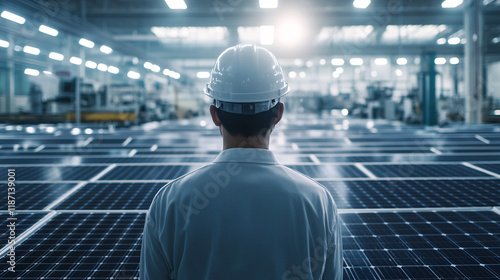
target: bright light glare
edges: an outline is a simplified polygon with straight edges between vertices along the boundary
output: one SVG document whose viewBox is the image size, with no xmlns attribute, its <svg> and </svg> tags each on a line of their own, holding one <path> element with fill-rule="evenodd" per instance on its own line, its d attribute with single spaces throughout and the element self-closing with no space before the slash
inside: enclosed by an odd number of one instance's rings
<svg viewBox="0 0 500 280">
<path fill-rule="evenodd" d="M 47 70 L 45 70 L 42 72 L 46 75 L 52 75 L 52 72 Z"/>
<path fill-rule="evenodd" d="M 9 43 L 9 42 L 2 40 L 0 40 L 0 47 L 4 48 L 8 48 L 10 44 Z"/>
<path fill-rule="evenodd" d="M 301 78 L 305 78 L 306 77 L 306 73 L 302 71 L 299 73 L 299 77 Z"/>
<path fill-rule="evenodd" d="M 278 0 L 259 0 L 259 7 L 262 8 L 277 8 L 278 6 Z"/>
<path fill-rule="evenodd" d="M 69 61 L 70 61 L 70 63 L 77 65 L 81 65 L 82 63 L 82 59 L 81 59 L 77 57 L 71 57 Z"/>
<path fill-rule="evenodd" d="M 184 0 L 165 0 L 166 3 L 170 9 L 187 9 L 187 6 Z"/>
<path fill-rule="evenodd" d="M 34 55 L 38 55 L 40 54 L 40 50 L 37 48 L 30 46 L 26 45 L 25 47 L 24 45 L 23 52 Z"/>
<path fill-rule="evenodd" d="M 446 63 L 446 59 L 443 57 L 437 57 L 439 58 L 435 58 L 434 63 L 437 65 L 442 65 Z"/>
<path fill-rule="evenodd" d="M 400 69 L 396 69 L 395 72 L 396 76 L 401 77 L 403 75 L 403 71 Z"/>
<path fill-rule="evenodd" d="M 288 73 L 289 78 L 291 78 L 292 79 L 297 77 L 297 73 L 293 71 L 292 71 Z"/>
<path fill-rule="evenodd" d="M 153 65 L 151 62 L 145 62 L 143 66 L 144 66 L 145 69 L 151 69 Z"/>
<path fill-rule="evenodd" d="M 47 133 L 53 133 L 55 130 L 55 128 L 53 127 L 47 127 L 46 130 Z"/>
<path fill-rule="evenodd" d="M 200 122 L 200 126 L 205 127 L 207 124 L 208 123 L 204 120 L 203 120 L 201 121 Z"/>
<path fill-rule="evenodd" d="M 203 72 L 197 72 L 196 77 L 197 75 L 197 78 L 203 79 L 208 78 L 210 77 L 210 73 L 205 71 L 201 71 Z"/>
<path fill-rule="evenodd" d="M 355 8 L 364 9 L 368 7 L 370 5 L 371 1 L 369 0 L 354 0 L 353 5 Z"/>
<path fill-rule="evenodd" d="M 93 132 L 94 131 L 90 128 L 86 128 L 84 132 L 86 133 L 84 134 L 92 134 Z"/>
<path fill-rule="evenodd" d="M 460 44 L 460 40 L 461 41 L 459 37 L 452 37 L 448 39 L 448 44 L 453 45 L 455 45 Z"/>
<path fill-rule="evenodd" d="M 340 74 L 344 73 L 344 68 L 343 67 L 339 67 L 334 71 L 337 72 Z"/>
<path fill-rule="evenodd" d="M 19 24 L 23 24 L 25 23 L 25 19 L 24 18 L 20 16 L 7 11 L 3 11 L 0 15 L 1 17 L 11 21 L 15 22 Z"/>
<path fill-rule="evenodd" d="M 261 26 L 260 29 L 260 44 L 263 45 L 273 45 L 274 43 L 274 26 L 270 25 L 265 25 L 267 26 Z"/>
<path fill-rule="evenodd" d="M 129 71 L 127 74 L 127 78 L 128 77 L 132 79 L 138 79 L 140 78 L 140 74 L 137 72 L 133 71 Z"/>
<path fill-rule="evenodd" d="M 319 65 L 325 65 L 326 64 L 326 60 L 324 59 L 320 59 L 319 63 L 321 64 Z"/>
<path fill-rule="evenodd" d="M 387 65 L 388 61 L 386 58 L 376 58 L 374 62 L 376 66 L 377 65 L 382 66 L 384 65 Z"/>
<path fill-rule="evenodd" d="M 106 64 L 100 63 L 99 63 L 97 67 L 98 70 L 103 71 L 103 72 L 108 70 L 108 66 Z"/>
<path fill-rule="evenodd" d="M 500 115 L 500 110 L 494 110 L 494 115 Z"/>
<path fill-rule="evenodd" d="M 398 65 L 406 65 L 408 61 L 407 60 L 406 58 L 398 58 L 396 62 Z"/>
<path fill-rule="evenodd" d="M 93 48 L 95 45 L 95 43 L 87 39 L 83 38 L 82 37 L 79 41 L 79 44 L 85 47 L 89 48 Z"/>
<path fill-rule="evenodd" d="M 108 72 L 113 74 L 117 74 L 119 73 L 119 69 L 117 67 L 113 66 L 109 66 L 108 68 Z"/>
<path fill-rule="evenodd" d="M 307 22 L 299 15 L 291 15 L 284 20 L 283 20 L 277 28 L 276 34 L 278 43 L 284 46 L 289 47 L 294 47 L 300 44 L 305 42 L 304 40 L 305 30 L 307 30 L 306 26 Z"/>
<path fill-rule="evenodd" d="M 151 71 L 152 71 L 156 73 L 160 72 L 161 68 L 157 65 L 155 65 L 155 64 L 151 66 Z"/>
<path fill-rule="evenodd" d="M 363 59 L 361 58 L 351 58 L 350 60 L 350 64 L 354 66 L 358 66 L 363 64 Z"/>
<path fill-rule="evenodd" d="M 368 122 L 367 120 L 366 127 L 369 129 L 374 127 L 374 122 L 372 120 L 369 120 Z"/>
<path fill-rule="evenodd" d="M 39 30 L 41 32 L 54 37 L 58 35 L 58 30 L 55 29 L 47 26 L 45 25 L 40 25 Z"/>
<path fill-rule="evenodd" d="M 35 133 L 35 128 L 30 126 L 28 127 L 26 127 L 27 134 L 28 133 Z"/>
<path fill-rule="evenodd" d="M 78 128 L 74 128 L 71 130 L 71 134 L 74 135 L 79 135 L 81 132 L 82 131 Z"/>
<path fill-rule="evenodd" d="M 462 4 L 463 2 L 463 0 L 446 0 L 442 2 L 442 7 L 445 8 L 454 8 Z"/>
<path fill-rule="evenodd" d="M 180 74 L 174 71 L 170 71 L 170 75 L 168 75 L 174 79 L 178 79 L 182 76 Z"/>
<path fill-rule="evenodd" d="M 170 74 L 170 70 L 169 69 L 165 69 L 164 68 L 163 73 L 165 76 L 169 76 Z"/>
<path fill-rule="evenodd" d="M 109 54 L 113 52 L 112 48 L 109 47 L 105 45 L 103 45 L 100 47 L 100 51 L 106 54 Z"/>
<path fill-rule="evenodd" d="M 331 64 L 335 66 L 340 66 L 344 65 L 344 59 L 340 58 L 334 58 L 331 60 Z"/>
<path fill-rule="evenodd" d="M 90 61 L 86 61 L 85 66 L 89 68 L 94 69 L 97 67 L 97 63 L 89 60 Z"/>
<path fill-rule="evenodd" d="M 52 52 L 50 53 L 49 54 L 49 58 L 53 59 L 54 60 L 62 61 L 64 59 L 64 55 L 60 54 L 61 53 Z"/>
<path fill-rule="evenodd" d="M 451 57 L 453 58 L 450 58 L 449 62 L 451 63 L 449 64 L 455 65 L 459 63 L 459 58 L 455 57 Z"/>
<path fill-rule="evenodd" d="M 348 109 L 344 108 L 344 110 L 343 108 L 341 112 L 343 116 L 347 116 L 349 113 Z"/>
<path fill-rule="evenodd" d="M 447 42 L 446 38 L 440 38 L 437 40 L 437 44 L 439 45 L 443 45 Z"/>
<path fill-rule="evenodd" d="M 27 68 L 24 70 L 24 74 L 32 76 L 37 76 L 39 75 L 39 71 L 34 69 L 28 68 Z"/>
<path fill-rule="evenodd" d="M 340 77 L 340 73 L 336 71 L 332 72 L 332 77 L 336 79 L 338 79 Z"/>
</svg>

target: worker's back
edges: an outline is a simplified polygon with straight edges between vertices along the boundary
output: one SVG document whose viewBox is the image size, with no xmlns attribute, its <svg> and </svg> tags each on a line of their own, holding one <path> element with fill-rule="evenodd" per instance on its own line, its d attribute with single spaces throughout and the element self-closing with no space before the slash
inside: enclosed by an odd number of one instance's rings
<svg viewBox="0 0 500 280">
<path fill-rule="evenodd" d="M 141 279 L 176 279 L 185 280 L 218 279 L 338 279 L 342 274 L 341 238 L 338 217 L 334 202 L 325 188 L 307 177 L 277 163 L 272 152 L 262 149 L 245 149 L 236 148 L 223 151 L 213 163 L 184 176 L 168 184 L 157 194 L 148 214 L 141 258 Z"/>
</svg>

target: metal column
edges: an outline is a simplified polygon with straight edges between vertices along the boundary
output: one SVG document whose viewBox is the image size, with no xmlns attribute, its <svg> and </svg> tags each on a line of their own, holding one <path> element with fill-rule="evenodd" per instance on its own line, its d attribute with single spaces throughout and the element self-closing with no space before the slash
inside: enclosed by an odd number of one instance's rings
<svg viewBox="0 0 500 280">
<path fill-rule="evenodd" d="M 421 70 L 419 74 L 419 87 L 422 104 L 423 123 L 426 125 L 437 125 L 437 117 L 436 94 L 436 77 L 437 73 L 435 69 L 435 63 L 434 61 L 436 57 L 434 53 L 427 53 L 422 55 L 421 62 Z"/>
<path fill-rule="evenodd" d="M 6 103 L 6 114 L 16 114 L 15 89 L 15 66 L 13 58 L 14 52 L 14 46 L 15 46 L 12 34 L 8 34 L 9 46 L 7 50 L 7 60 L 8 76 L 8 80 L 9 90 L 7 94 Z"/>
<path fill-rule="evenodd" d="M 464 66 L 465 92 L 465 119 L 466 123 L 482 123 L 482 106 L 484 82 L 483 77 L 483 59 L 482 55 L 483 29 L 484 24 L 482 10 L 482 0 L 467 0 L 464 9 L 464 26 L 466 41 L 464 52 L 465 61 Z"/>
</svg>

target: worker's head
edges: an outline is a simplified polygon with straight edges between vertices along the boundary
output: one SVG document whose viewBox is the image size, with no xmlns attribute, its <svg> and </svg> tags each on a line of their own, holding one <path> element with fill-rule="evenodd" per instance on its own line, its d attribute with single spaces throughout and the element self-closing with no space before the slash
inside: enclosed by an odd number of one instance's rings
<svg viewBox="0 0 500 280">
<path fill-rule="evenodd" d="M 205 88 L 205 92 L 213 101 L 210 111 L 215 124 L 225 130 L 233 136 L 249 137 L 267 135 L 280 120 L 284 110 L 284 105 L 280 102 L 280 98 L 287 94 L 289 90 L 281 68 L 273 54 L 264 48 L 253 45 L 238 45 L 225 50 L 218 58 L 211 73 L 210 81 Z"/>
</svg>

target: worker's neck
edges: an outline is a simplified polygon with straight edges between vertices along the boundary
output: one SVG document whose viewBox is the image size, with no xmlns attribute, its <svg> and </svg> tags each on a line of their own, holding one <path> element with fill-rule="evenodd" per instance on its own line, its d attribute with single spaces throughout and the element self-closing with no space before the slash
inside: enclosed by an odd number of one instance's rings
<svg viewBox="0 0 500 280">
<path fill-rule="evenodd" d="M 236 136 L 229 135 L 228 133 L 223 133 L 223 150 L 234 148 L 250 148 L 269 149 L 269 144 L 270 134 L 269 132 L 264 136 L 254 136 L 250 137 Z"/>
</svg>

